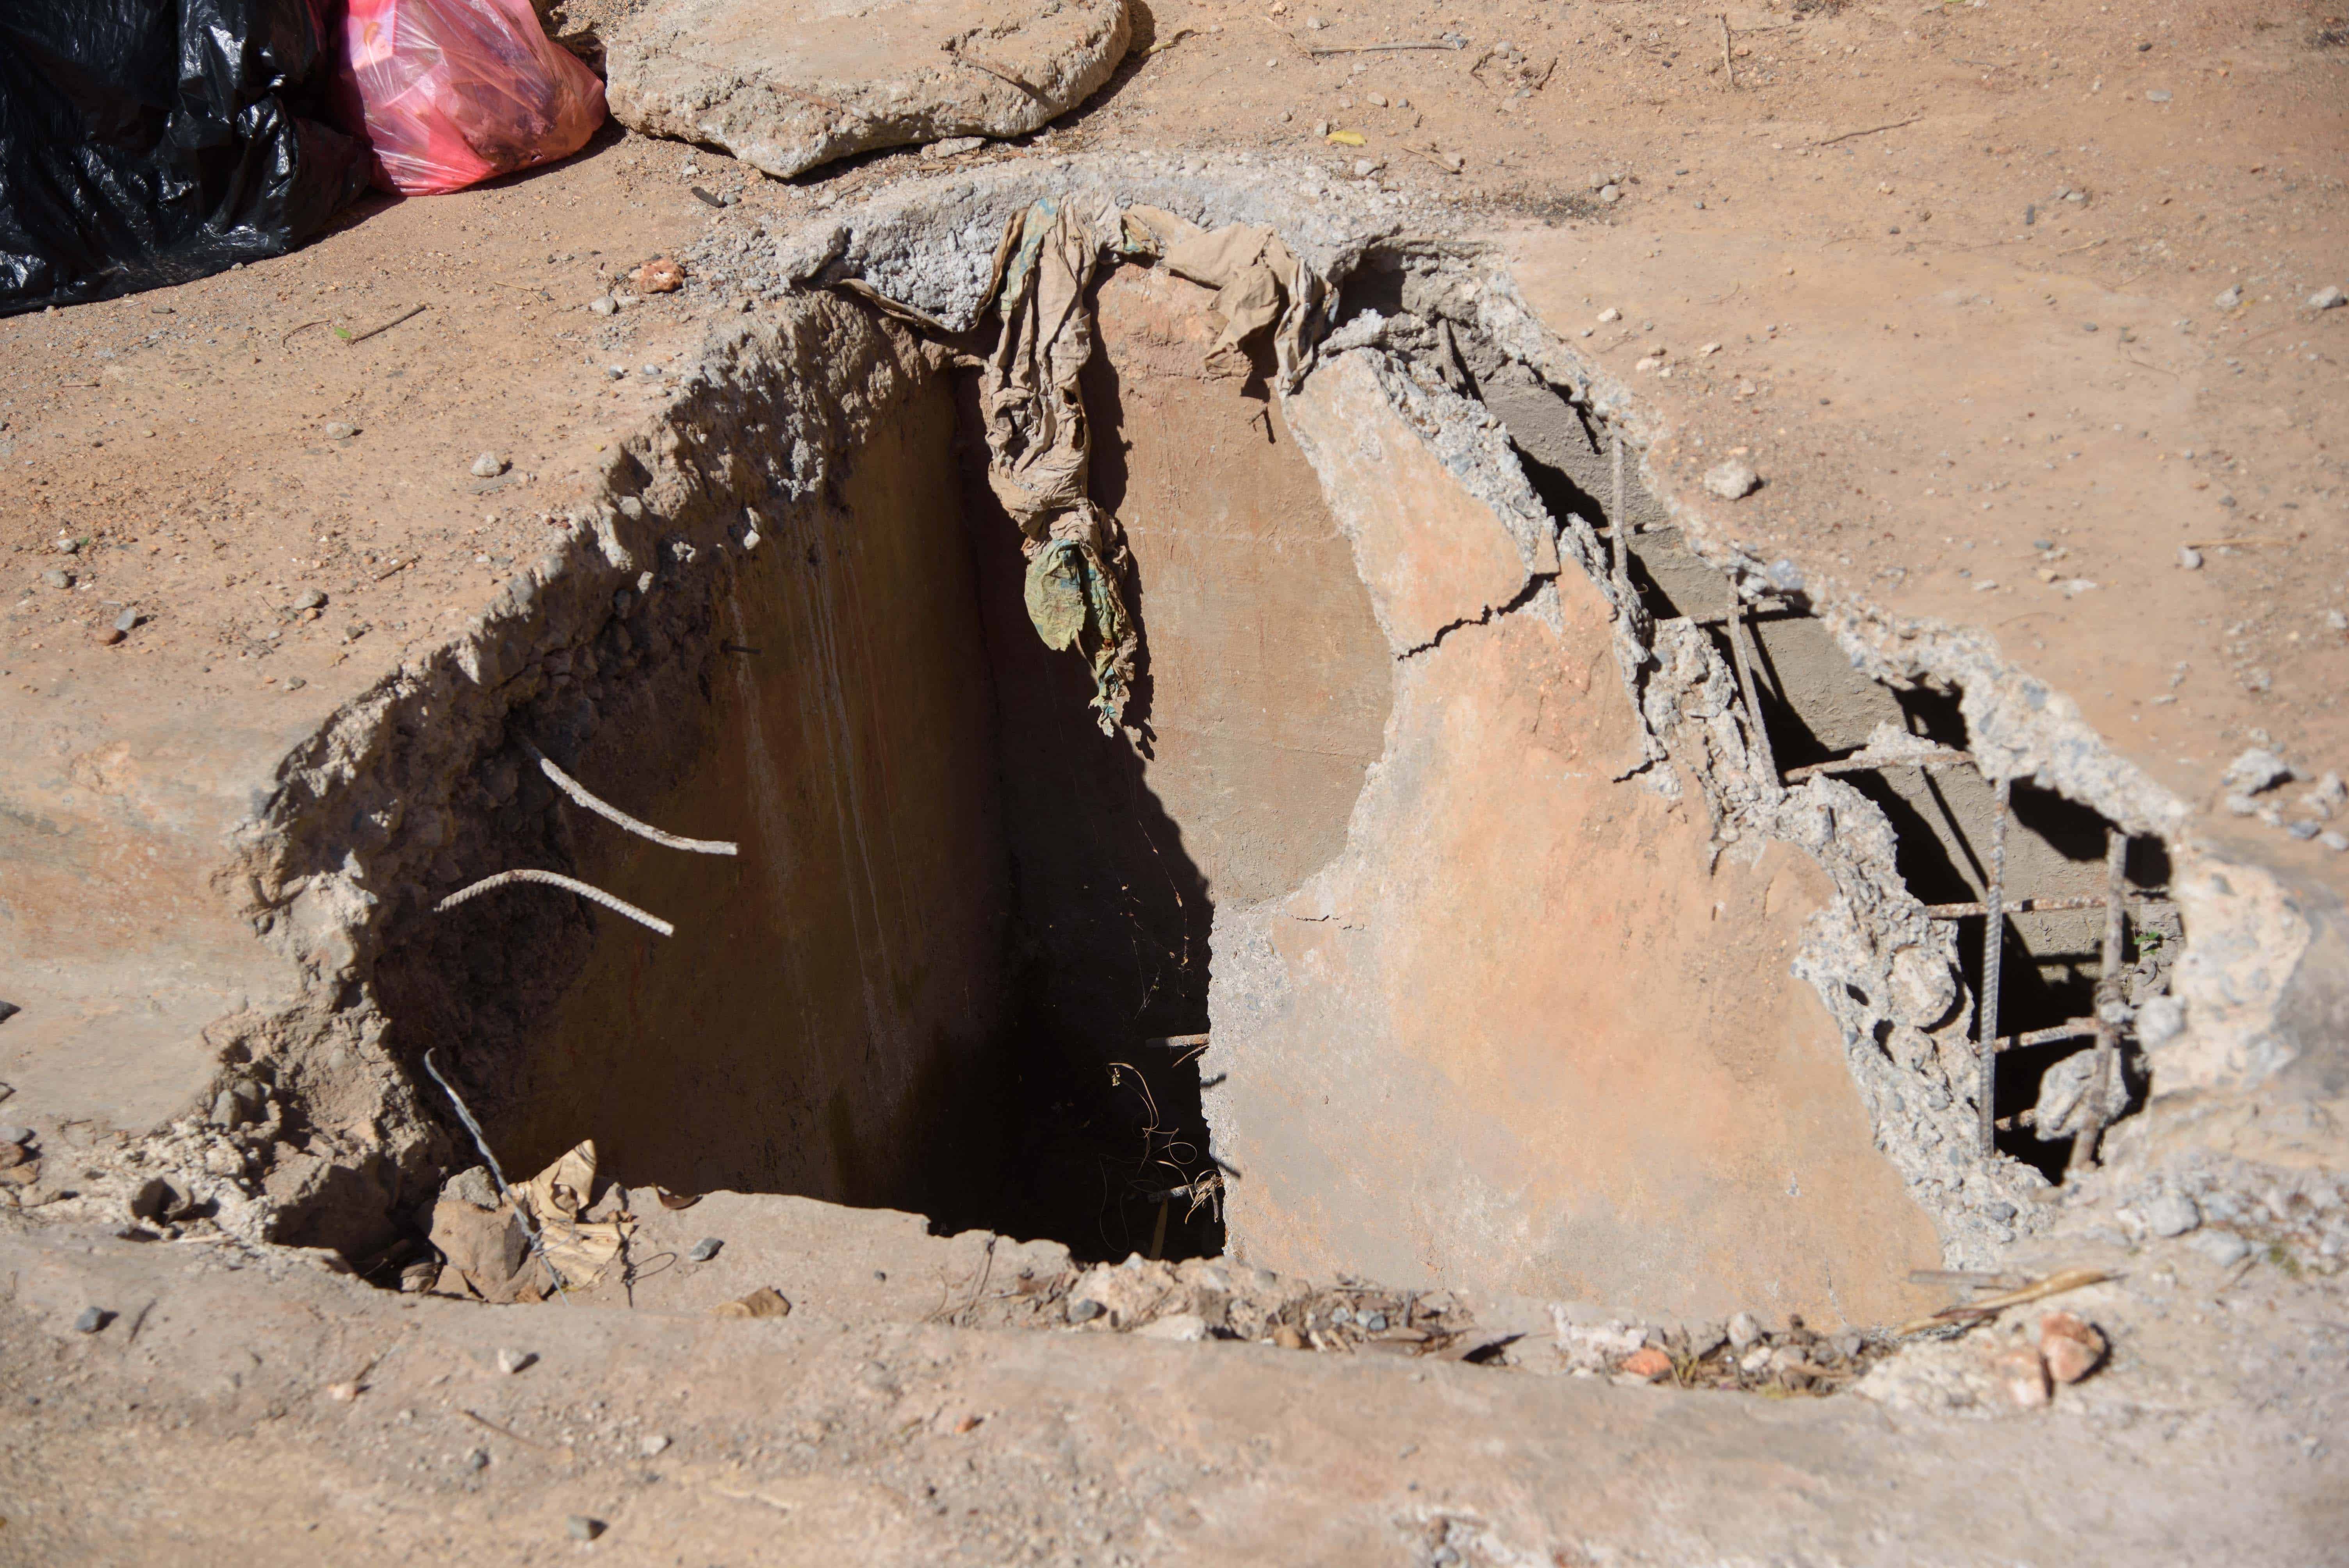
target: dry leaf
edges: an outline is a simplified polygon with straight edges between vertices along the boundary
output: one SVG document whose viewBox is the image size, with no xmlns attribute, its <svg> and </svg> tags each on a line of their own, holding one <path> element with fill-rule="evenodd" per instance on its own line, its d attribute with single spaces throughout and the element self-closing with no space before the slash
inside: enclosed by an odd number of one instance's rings
<svg viewBox="0 0 2349 1568">
<path fill-rule="evenodd" d="M 665 1209 L 679 1211 L 690 1208 L 701 1201 L 701 1194 L 684 1195 L 673 1194 L 666 1190 L 656 1187 L 654 1191 L 658 1201 Z"/>
<path fill-rule="evenodd" d="M 1366 137 L 1361 133 L 1350 130 L 1337 130 L 1330 133 L 1326 139 L 1331 144 L 1353 147 L 1361 147 L 1366 145 Z"/>
<path fill-rule="evenodd" d="M 761 1288 L 741 1298 L 721 1304 L 713 1309 L 713 1315 L 724 1318 L 779 1318 L 789 1315 L 792 1305 L 775 1288 L 769 1286 Z"/>
</svg>

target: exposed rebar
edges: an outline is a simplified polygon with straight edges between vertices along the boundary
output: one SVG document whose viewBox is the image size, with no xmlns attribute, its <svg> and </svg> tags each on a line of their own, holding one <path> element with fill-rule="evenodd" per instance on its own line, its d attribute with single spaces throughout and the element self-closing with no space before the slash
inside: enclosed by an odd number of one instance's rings
<svg viewBox="0 0 2349 1568">
<path fill-rule="evenodd" d="M 1726 626 L 1735 666 L 1754 736 L 1754 742 L 1764 769 L 1774 789 L 1784 789 L 1784 781 L 1778 770 L 1760 705 L 1745 639 L 1748 634 L 1744 622 L 1744 602 L 1733 582 L 1729 586 L 1730 604 Z"/>
<path fill-rule="evenodd" d="M 447 896 L 435 906 L 435 913 L 443 913 L 484 892 L 515 882 L 535 882 L 563 888 L 631 919 L 667 937 L 675 934 L 675 927 L 669 923 L 580 881 L 558 873 L 531 869 L 517 869 L 492 875 Z"/>
<path fill-rule="evenodd" d="M 635 834 L 669 848 L 698 853 L 730 856 L 739 855 L 739 846 L 735 841 L 697 840 L 671 834 L 642 821 L 600 799 L 533 747 L 530 748 L 543 772 L 574 801 Z"/>
<path fill-rule="evenodd" d="M 2009 914 L 2080 911 L 2106 908 L 2111 901 L 2102 894 L 2062 897 L 2020 899 L 2004 905 Z M 1930 919 L 1954 920 L 1986 914 L 1988 906 L 1979 903 L 1927 905 L 1924 910 Z M 2141 910 L 2173 908 L 2176 901 L 2158 895 L 2121 900 Z"/>
<path fill-rule="evenodd" d="M 2106 917 L 2101 953 L 2101 971 L 2095 990 L 2095 1057 L 2083 1120 L 2074 1138 L 2066 1171 L 2077 1171 L 2094 1165 L 2105 1120 L 2116 1053 L 2116 1029 L 2107 1015 L 2121 999 L 2119 978 L 2126 934 L 2127 904 L 2125 896 L 2126 861 L 2128 837 L 2116 825 L 2109 830 L 2106 857 Z"/>
<path fill-rule="evenodd" d="M 1983 987 L 1979 1018 L 1980 1047 L 1978 1054 L 1979 1140 L 1981 1151 L 1986 1158 L 1995 1154 L 1995 1107 L 1997 1035 L 2001 965 L 2006 916 L 2003 901 L 2003 862 L 2011 786 L 2008 778 L 1996 779 L 1991 852 L 1991 873 L 1984 910 Z"/>
</svg>

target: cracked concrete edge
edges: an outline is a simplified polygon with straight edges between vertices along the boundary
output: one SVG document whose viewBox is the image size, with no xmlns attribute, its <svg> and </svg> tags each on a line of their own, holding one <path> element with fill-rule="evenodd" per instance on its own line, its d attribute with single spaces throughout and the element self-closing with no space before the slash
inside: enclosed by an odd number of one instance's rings
<svg viewBox="0 0 2349 1568">
<path fill-rule="evenodd" d="M 820 499 L 855 432 L 907 384 L 902 367 L 923 355 L 853 304 L 811 294 L 761 319 L 730 318 L 712 332 L 675 390 L 608 456 L 595 478 L 554 515 L 566 525 L 555 544 L 462 624 L 348 699 L 278 761 L 249 816 L 234 829 L 212 888 L 297 976 L 288 993 L 212 1021 L 203 1037 L 221 1068 L 182 1115 L 125 1148 L 94 1156 L 71 1198 L 54 1200 L 50 1219 L 119 1221 L 132 1192 L 160 1176 L 194 1204 L 216 1203 L 222 1227 L 254 1243 L 277 1239 L 286 1217 L 322 1199 L 338 1170 L 377 1173 L 394 1186 L 458 1155 L 430 1088 L 393 1054 L 388 1021 L 367 987 L 370 967 L 405 923 L 432 919 L 429 860 L 451 834 L 456 786 L 509 744 L 509 716 L 547 688 L 553 665 L 586 645 L 615 617 L 643 614 L 654 597 L 721 593 L 744 558 L 746 536 Z M 261 1087 L 268 1114 L 258 1129 L 224 1127 L 212 1112 L 221 1094 L 241 1079 Z M 293 1152 L 276 1136 L 291 1130 L 307 1147 Z"/>
<path fill-rule="evenodd" d="M 1764 563 L 1740 544 L 1714 506 L 1690 494 L 1649 461 L 1651 449 L 1675 434 L 1671 425 L 1537 318 L 1503 269 L 1487 266 L 1477 299 L 1477 325 L 1495 346 L 1623 431 L 1645 487 L 1661 502 L 1693 553 L 1726 573 L 1747 598 L 1764 588 L 1802 593 L 1857 669 L 1895 687 L 1928 681 L 1957 689 L 1973 748 L 1990 778 L 2028 779 L 2100 812 L 2132 833 L 2159 838 L 2173 858 L 2172 891 L 2180 904 L 2188 938 L 2172 983 L 2184 1006 L 2184 1029 L 2147 1049 L 2155 1096 L 2252 1090 L 2291 1077 L 2311 1079 L 2313 1092 L 2338 1099 L 2347 1076 L 2333 1021 L 2349 1008 L 2349 988 L 2337 964 L 2309 964 L 2321 931 L 2333 930 L 2332 900 L 2316 890 L 2292 887 L 2271 871 L 2221 854 L 2193 831 L 2193 809 L 2114 750 L 2067 696 L 2005 659 L 1987 631 L 1930 619 L 1890 616 L 1839 580 L 1789 561 Z M 1855 1060 L 1867 1055 L 1852 1038 Z"/>
</svg>

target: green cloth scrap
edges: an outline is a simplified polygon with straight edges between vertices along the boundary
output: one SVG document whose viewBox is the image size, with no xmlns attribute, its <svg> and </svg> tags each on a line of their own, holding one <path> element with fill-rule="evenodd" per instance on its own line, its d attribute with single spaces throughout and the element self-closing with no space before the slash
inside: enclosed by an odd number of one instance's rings
<svg viewBox="0 0 2349 1568">
<path fill-rule="evenodd" d="M 1030 563 L 1025 581 L 1025 602 L 1032 622 L 1047 646 L 1057 651 L 1077 648 L 1087 656 L 1098 688 L 1092 705 L 1103 733 L 1114 735 L 1125 703 L 1124 676 L 1119 666 L 1118 652 L 1127 634 L 1127 616 L 1116 583 L 1090 547 L 1080 542 L 1046 540 Z"/>
</svg>

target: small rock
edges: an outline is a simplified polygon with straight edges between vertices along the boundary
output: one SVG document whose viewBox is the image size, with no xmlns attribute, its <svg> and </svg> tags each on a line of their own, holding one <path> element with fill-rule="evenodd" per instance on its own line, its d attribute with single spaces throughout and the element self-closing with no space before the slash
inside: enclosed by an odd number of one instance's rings
<svg viewBox="0 0 2349 1568">
<path fill-rule="evenodd" d="M 0 1123 L 0 1141 L 20 1146 L 31 1143 L 36 1136 L 34 1130 L 29 1127 L 17 1124 Z"/>
<path fill-rule="evenodd" d="M 342 421 L 330 421 L 322 426 L 322 433 L 326 438 L 336 440 L 347 440 L 355 437 L 358 432 L 356 427 Z"/>
<path fill-rule="evenodd" d="M 2197 1229 L 2202 1223 L 2199 1211 L 2191 1199 L 2180 1193 L 2164 1192 L 2145 1206 L 2144 1216 L 2149 1230 L 2157 1236 L 2167 1238 L 2183 1235 Z"/>
<path fill-rule="evenodd" d="M 1382 93 L 1371 92 L 1365 95 L 1367 102 L 1373 107 L 1383 108 L 1388 107 L 1388 100 Z"/>
<path fill-rule="evenodd" d="M 1100 1316 L 1104 1309 L 1099 1301 L 1087 1298 L 1072 1302 L 1068 1308 L 1068 1317 L 1071 1322 L 1080 1324 L 1089 1322 Z"/>
<path fill-rule="evenodd" d="M 987 144 L 986 137 L 966 136 L 947 139 L 932 143 L 922 149 L 918 156 L 926 160 L 943 160 L 978 150 Z"/>
<path fill-rule="evenodd" d="M 1614 204 L 1621 199 L 1622 193 L 1620 188 L 1611 183 L 1601 188 L 1598 193 L 1598 200 L 1603 204 Z"/>
<path fill-rule="evenodd" d="M 298 611 L 316 609 L 327 604 L 327 595 L 320 590 L 311 589 L 304 592 L 295 600 L 294 608 Z"/>
<path fill-rule="evenodd" d="M 587 307 L 593 314 L 607 317 L 616 314 L 619 307 L 612 297 L 607 294 L 598 296 L 590 302 Z"/>
<path fill-rule="evenodd" d="M 2106 1354 L 2106 1340 L 2098 1329 L 2071 1311 L 2062 1311 L 2047 1314 L 2042 1320 L 2038 1351 L 2048 1373 L 2056 1382 L 2067 1385 L 2076 1383 L 2092 1372 Z"/>
<path fill-rule="evenodd" d="M 2240 285 L 2230 285 L 2227 289 L 2215 295 L 2213 303 L 2219 308 L 2230 311 L 2242 304 L 2243 294 Z"/>
<path fill-rule="evenodd" d="M 491 1461 L 491 1456 L 484 1449 L 475 1448 L 467 1451 L 461 1461 L 468 1469 L 477 1471 L 486 1469 Z"/>
<path fill-rule="evenodd" d="M 1753 492 L 1760 484 L 1760 477 L 1751 466 L 1742 461 L 1733 459 L 1721 464 L 1707 472 L 1703 480 L 1704 488 L 1714 496 L 1725 500 L 1738 500 Z"/>
<path fill-rule="evenodd" d="M 1331 123 L 1325 120 L 1316 122 L 1312 133 L 1318 138 L 1326 138 L 1330 134 Z"/>
<path fill-rule="evenodd" d="M 1352 166 L 1353 172 L 1357 178 L 1366 178 L 1377 171 L 1378 164 L 1370 160 L 1356 160 Z"/>
<path fill-rule="evenodd" d="M 71 588 L 75 580 L 73 573 L 61 569 L 51 568 L 41 573 L 41 582 L 51 589 L 63 590 Z"/>
<path fill-rule="evenodd" d="M 140 617 L 137 610 L 126 608 L 117 618 L 112 628 L 118 634 L 127 634 L 135 628 L 139 623 Z"/>
<path fill-rule="evenodd" d="M 709 1261 L 717 1255 L 724 1244 L 722 1239 L 709 1236 L 697 1243 L 687 1254 L 689 1261 L 698 1263 Z"/>
<path fill-rule="evenodd" d="M 507 1375 L 515 1375 L 535 1364 L 538 1357 L 531 1352 L 508 1347 L 500 1349 L 496 1354 L 496 1365 L 501 1372 Z"/>
<path fill-rule="evenodd" d="M 1598 314 L 1597 320 L 1603 325 L 1614 323 L 1621 319 L 1621 313 L 1618 308 L 1610 306 L 1603 309 Z"/>
<path fill-rule="evenodd" d="M 87 1335 L 95 1334 L 102 1330 L 113 1318 L 115 1315 L 109 1311 L 97 1306 L 88 1306 L 75 1319 L 73 1326 L 76 1332 Z"/>
<path fill-rule="evenodd" d="M 1619 1364 L 1619 1370 L 1646 1381 L 1652 1381 L 1669 1375 L 1672 1369 L 1671 1358 L 1665 1351 L 1652 1346 L 1646 1346 L 1633 1352 Z"/>
<path fill-rule="evenodd" d="M 1178 1313 L 1161 1317 L 1135 1330 L 1135 1337 L 1188 1343 L 1204 1340 L 1206 1336 L 1206 1324 L 1199 1315 L 1192 1313 Z"/>
<path fill-rule="evenodd" d="M 2327 830 L 2319 834 L 2318 841 L 2325 848 L 2335 852 L 2349 851 L 2349 836 L 2336 830 Z"/>
<path fill-rule="evenodd" d="M 354 1403 L 361 1392 L 361 1386 L 354 1380 L 329 1385 L 326 1389 L 328 1398 L 338 1403 Z"/>
<path fill-rule="evenodd" d="M 496 478 L 504 472 L 508 465 L 505 460 L 492 453 L 485 451 L 480 454 L 471 466 L 471 471 L 476 478 L 488 479 Z"/>
<path fill-rule="evenodd" d="M 110 626 L 96 629 L 92 633 L 93 639 L 102 645 L 114 645 L 125 641 L 126 634 L 123 631 Z"/>
<path fill-rule="evenodd" d="M 307 685 L 305 678 L 298 676 L 287 677 L 284 684 L 285 689 L 291 691 L 302 689 Z"/>
<path fill-rule="evenodd" d="M 571 1537 L 581 1542 L 593 1542 L 604 1532 L 606 1527 L 602 1521 L 585 1515 L 571 1515 L 566 1522 L 566 1528 Z"/>
<path fill-rule="evenodd" d="M 2002 1390 L 2015 1406 L 2024 1409 L 2044 1408 L 2049 1402 L 2051 1395 L 2047 1367 L 2038 1348 L 2024 1343 L 2009 1347 L 1993 1356 L 1990 1370 Z"/>
<path fill-rule="evenodd" d="M 657 1457 L 671 1446 L 671 1439 L 664 1434 L 649 1434 L 640 1440 L 637 1450 L 641 1458 L 649 1459 Z"/>
<path fill-rule="evenodd" d="M 1751 1313 L 1741 1311 L 1730 1319 L 1727 1328 L 1728 1340 L 1733 1349 L 1742 1354 L 1762 1338 L 1762 1328 Z"/>
<path fill-rule="evenodd" d="M 2204 559 L 2200 552 L 2189 546 L 2180 545 L 2178 553 L 2178 562 L 2180 567 L 2189 571 L 2199 570 L 2203 564 Z"/>
<path fill-rule="evenodd" d="M 2215 1230 L 2207 1230 L 2196 1234 L 2188 1244 L 2201 1253 L 2216 1265 L 2222 1268 L 2230 1267 L 2251 1253 L 2251 1243 L 2236 1233 Z"/>
<path fill-rule="evenodd" d="M 2349 304 L 2349 294 L 2340 285 L 2330 285 L 2311 295 L 2307 302 L 2308 307 L 2315 312 L 2338 308 Z"/>
<path fill-rule="evenodd" d="M 1368 1333 L 1381 1333 L 1385 1331 L 1389 1325 L 1386 1315 L 1381 1312 L 1371 1312 L 1362 1315 L 1360 1320 L 1361 1327 Z"/>
<path fill-rule="evenodd" d="M 2147 90 L 2145 96 L 2147 101 L 2158 103 L 2166 103 L 2172 100 L 2173 95 L 2169 89 L 2156 88 Z"/>
<path fill-rule="evenodd" d="M 2228 767 L 2222 775 L 2221 785 L 2230 791 L 2246 795 L 2256 795 L 2292 779 L 2295 773 L 2291 765 L 2271 750 L 2261 748 L 2252 748 L 2240 754 Z"/>
<path fill-rule="evenodd" d="M 2314 820 L 2302 820 L 2288 823 L 2286 830 L 2288 836 L 2296 841 L 2305 841 L 2315 838 L 2321 830 L 2319 824 Z"/>
</svg>

